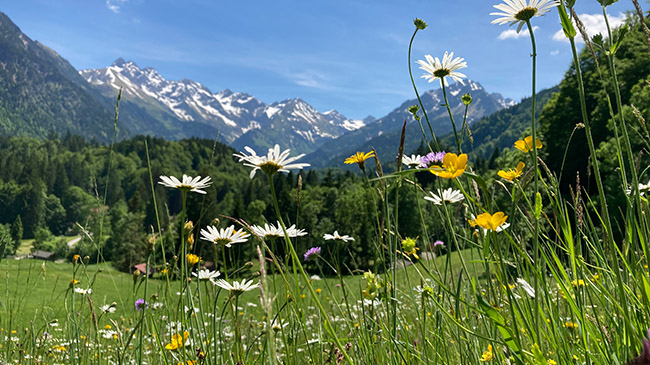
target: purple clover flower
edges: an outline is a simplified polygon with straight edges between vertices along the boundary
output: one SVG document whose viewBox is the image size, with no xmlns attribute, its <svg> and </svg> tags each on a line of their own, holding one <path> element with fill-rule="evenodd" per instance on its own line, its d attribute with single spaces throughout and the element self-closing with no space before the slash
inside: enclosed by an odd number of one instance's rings
<svg viewBox="0 0 650 365">
<path fill-rule="evenodd" d="M 320 255 L 321 253 L 321 247 L 311 247 L 304 255 L 304 261 L 308 261 L 314 259 Z"/>
<path fill-rule="evenodd" d="M 435 163 L 442 163 L 443 159 L 446 154 L 445 150 L 440 152 L 430 152 L 426 155 L 421 158 L 421 164 L 420 166 L 424 168 L 428 168 L 429 167 Z"/>
<path fill-rule="evenodd" d="M 444 246 L 444 242 L 440 240 L 438 240 L 433 243 L 433 245 L 434 249 L 439 246 Z"/>
<path fill-rule="evenodd" d="M 135 301 L 135 308 L 137 311 L 141 311 L 145 309 L 149 309 L 149 303 L 144 300 L 145 299 L 140 298 Z"/>
</svg>

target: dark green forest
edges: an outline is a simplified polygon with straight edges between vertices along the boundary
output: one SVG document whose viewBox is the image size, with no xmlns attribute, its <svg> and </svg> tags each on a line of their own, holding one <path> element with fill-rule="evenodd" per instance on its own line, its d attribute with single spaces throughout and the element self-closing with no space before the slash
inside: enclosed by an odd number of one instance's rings
<svg viewBox="0 0 650 365">
<path fill-rule="evenodd" d="M 160 175 L 179 177 L 183 174 L 211 176 L 212 184 L 205 195 L 189 194 L 188 217 L 200 228 L 219 220 L 218 226 L 233 224 L 229 217 L 242 219 L 249 224 L 276 223 L 267 178 L 261 174 L 250 180 L 249 169 L 238 163 L 232 155 L 236 151 L 225 145 L 208 140 L 194 139 L 167 141 L 158 138 L 140 137 L 115 143 L 112 147 L 89 142 L 78 136 L 68 135 L 61 138 L 51 137 L 44 140 L 25 138 L 0 138 L 0 222 L 5 238 L 10 240 L 5 254 L 13 253 L 20 238 L 35 238 L 35 248 L 55 252 L 58 257 L 70 259 L 75 254 L 110 261 L 121 270 L 127 271 L 145 259 L 148 236 L 162 231 L 168 258 L 173 257 L 178 225 L 176 218 L 181 210 L 181 196 L 178 190 L 166 188 L 157 183 Z M 372 239 L 375 231 L 376 213 L 381 208 L 374 206 L 364 179 L 349 171 L 331 169 L 275 175 L 275 183 L 284 220 L 306 230 L 310 234 L 297 240 L 298 249 L 302 252 L 315 245 L 324 245 L 323 234 L 336 231 L 356 237 L 342 261 L 352 270 L 371 266 Z M 411 188 L 402 190 L 400 221 L 403 234 L 415 236 L 422 231 L 415 200 L 424 194 Z M 237 245 L 228 259 L 242 263 L 254 257 L 254 242 Z M 193 250 L 207 261 L 215 261 L 212 243 L 202 242 L 197 237 Z M 82 234 L 83 240 L 71 250 L 63 240 L 56 241 L 53 236 Z M 145 141 L 148 147 L 150 165 L 158 213 L 155 209 Z M 163 265 L 161 251 L 155 255 L 156 264 Z"/>
</svg>

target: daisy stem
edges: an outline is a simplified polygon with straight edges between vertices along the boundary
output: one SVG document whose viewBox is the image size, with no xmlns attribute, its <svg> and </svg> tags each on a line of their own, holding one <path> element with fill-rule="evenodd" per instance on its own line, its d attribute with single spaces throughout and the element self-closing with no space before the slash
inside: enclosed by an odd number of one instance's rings
<svg viewBox="0 0 650 365">
<path fill-rule="evenodd" d="M 448 112 L 451 122 L 453 128 L 454 136 L 456 141 L 458 152 L 458 154 L 462 154 L 461 142 L 458 136 L 453 115 L 453 114 L 449 105 L 446 89 L 445 85 L 445 81 L 444 77 L 440 79 L 442 87 L 444 100 L 445 102 L 445 106 Z"/>
<path fill-rule="evenodd" d="M 286 230 L 286 228 L 282 218 L 274 186 L 272 174 L 266 174 L 269 178 L 271 194 L 278 221 L 279 221 L 283 231 L 285 241 L 290 251 L 292 259 L 299 269 L 302 276 L 325 322 L 325 327 L 341 352 L 350 365 L 355 363 L 347 353 L 347 352 L 336 334 L 327 314 L 320 301 L 300 261 L 293 245 Z"/>
<path fill-rule="evenodd" d="M 539 193 L 538 168 L 536 141 L 536 113 L 535 109 L 536 97 L 536 44 L 534 36 L 534 30 L 529 20 L 525 20 L 528 28 L 531 40 L 532 50 L 532 77 L 531 116 L 532 138 L 532 145 L 534 173 L 534 190 L 535 196 Z M 541 264 L 539 261 L 540 254 L 539 239 L 539 219 L 535 218 L 534 223 L 534 259 L 535 265 Z M 538 342 L 540 338 L 539 312 L 540 310 L 538 295 L 535 298 L 535 305 L 534 326 L 536 330 L 536 336 Z M 538 276 L 535 276 L 534 281 L 534 286 L 535 292 L 539 292 L 539 287 Z M 541 272 L 545 271 L 544 267 L 540 268 Z"/>
<path fill-rule="evenodd" d="M 438 143 L 432 128 L 425 108 L 423 104 L 413 78 L 411 62 L 411 55 L 412 45 L 415 37 L 419 29 L 417 27 L 412 36 L 409 44 L 408 57 L 408 62 L 409 74 L 411 81 L 413 87 L 421 109 L 426 120 L 434 143 L 437 151 L 441 150 Z M 422 132 L 423 137 L 430 151 L 433 152 L 432 148 L 427 139 L 421 122 L 422 121 L 418 120 L 419 125 Z"/>
<path fill-rule="evenodd" d="M 186 208 L 187 193 L 187 189 L 182 189 L 182 210 L 180 220 L 180 244 L 181 246 L 179 251 L 181 252 L 180 258 L 181 270 L 180 276 L 181 280 L 180 281 L 181 303 L 184 302 L 183 298 L 185 290 L 185 285 L 187 284 L 186 267 L 187 255 L 185 241 L 184 237 Z M 177 308 L 177 317 L 182 309 L 182 304 L 179 303 L 179 308 Z"/>
</svg>

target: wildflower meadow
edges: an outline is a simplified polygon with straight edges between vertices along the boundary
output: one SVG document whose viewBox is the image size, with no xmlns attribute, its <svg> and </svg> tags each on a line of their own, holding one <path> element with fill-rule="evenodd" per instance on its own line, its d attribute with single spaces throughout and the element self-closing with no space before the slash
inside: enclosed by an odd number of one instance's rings
<svg viewBox="0 0 650 365">
<path fill-rule="evenodd" d="M 324 190 L 309 190 L 305 157 L 277 144 L 263 152 L 248 148 L 225 157 L 245 171 L 254 191 L 269 191 L 268 206 L 258 198 L 260 220 L 246 220 L 242 209 L 218 212 L 219 201 L 236 198 L 220 189 L 236 170 L 210 175 L 222 165 L 215 163 L 201 174 L 188 157 L 186 170 L 168 171 L 149 156 L 157 141 L 143 138 L 139 152 L 149 184 L 138 196 L 149 223 L 138 228 L 146 233 L 136 237 L 112 228 L 109 239 L 134 243 L 143 265 L 118 272 L 103 256 L 122 257 L 126 252 L 104 248 L 103 227 L 112 217 L 99 211 L 90 224 L 98 228 L 84 236 L 93 249 L 91 254 L 71 251 L 65 263 L 2 259 L 3 293 L 0 297 L 0 364 L 539 364 L 650 364 L 650 235 L 649 170 L 650 138 L 644 115 L 647 106 L 630 100 L 629 83 L 619 82 L 620 55 L 632 33 L 649 61 L 650 38 L 645 19 L 631 13 L 628 23 L 599 37 L 589 38 L 573 8 L 577 0 L 502 0 L 485 19 L 496 27 L 511 27 L 530 34 L 530 43 L 519 52 L 530 55 L 531 74 L 516 76 L 532 88 L 525 133 L 512 140 L 507 151 L 494 168 L 479 168 L 471 152 L 475 137 L 468 119 L 459 120 L 450 107 L 452 98 L 461 100 L 466 111 L 473 106 L 471 95 L 448 95 L 449 84 L 463 82 L 472 66 L 452 50 L 412 61 L 411 47 L 428 27 L 426 21 L 416 18 L 408 52 L 408 70 L 412 79 L 420 77 L 441 87 L 453 134 L 446 140 L 435 135 L 422 102 L 409 108 L 413 123 L 419 126 L 424 152 L 404 151 L 405 128 L 395 145 L 393 161 L 380 161 L 377 150 L 360 151 L 339 163 L 357 174 L 333 190 L 349 193 L 350 214 L 333 213 L 333 219 L 319 225 L 308 219 L 311 209 L 335 209 Z M 537 61 L 535 23 L 538 16 L 557 17 L 574 58 L 565 80 L 574 98 L 555 100 L 545 110 L 567 101 L 577 117 L 553 128 L 541 127 L 536 91 Z M 567 176 L 560 167 L 578 160 L 551 135 L 563 127 L 566 134 L 584 136 L 585 161 Z M 170 206 L 159 194 L 174 194 L 176 213 L 169 217 Z M 595 109 L 606 117 L 606 126 L 591 124 Z M 283 193 L 288 172 L 297 177 L 290 193 Z M 599 0 L 605 18 L 612 0 Z M 132 225 L 136 218 L 127 216 L 116 227 Z M 576 39 L 584 39 L 585 49 L 579 52 Z"/>
</svg>

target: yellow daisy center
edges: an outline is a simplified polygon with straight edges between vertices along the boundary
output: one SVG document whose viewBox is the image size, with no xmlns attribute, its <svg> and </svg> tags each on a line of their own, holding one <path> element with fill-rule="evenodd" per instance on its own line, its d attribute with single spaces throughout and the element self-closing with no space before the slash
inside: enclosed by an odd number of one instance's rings
<svg viewBox="0 0 650 365">
<path fill-rule="evenodd" d="M 537 14 L 538 9 L 533 7 L 526 7 L 518 12 L 514 17 L 518 20 L 523 21 L 527 21 L 529 20 Z"/>
</svg>

